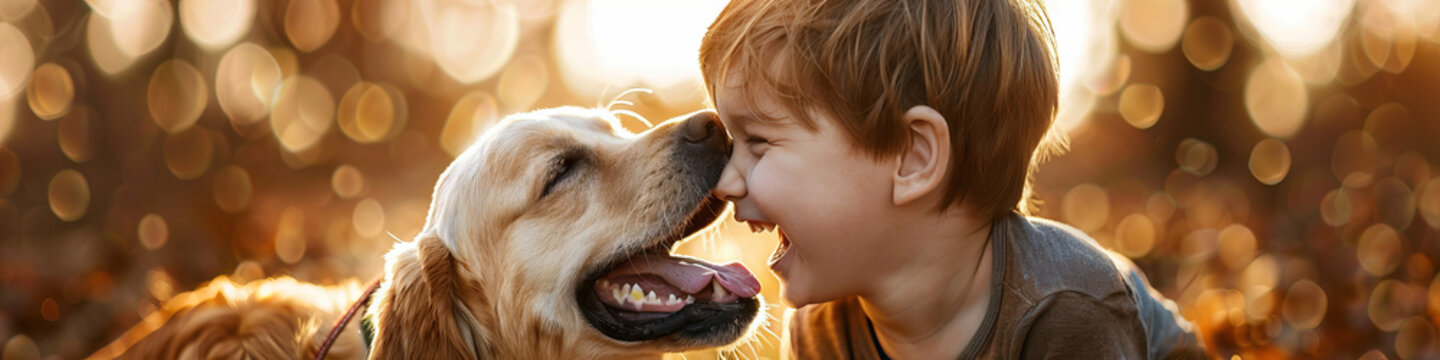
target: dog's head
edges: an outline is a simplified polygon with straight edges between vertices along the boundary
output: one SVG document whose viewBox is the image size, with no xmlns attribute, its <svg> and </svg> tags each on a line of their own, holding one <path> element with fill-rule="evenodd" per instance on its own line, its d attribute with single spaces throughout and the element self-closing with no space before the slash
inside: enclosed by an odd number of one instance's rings
<svg viewBox="0 0 1440 360">
<path fill-rule="evenodd" d="M 459 352 L 504 356 L 628 356 L 727 345 L 748 333 L 760 307 L 757 280 L 739 263 L 720 265 L 669 254 L 674 244 L 714 223 L 725 204 L 710 194 L 727 160 L 730 144 L 714 112 L 699 112 L 667 121 L 640 135 L 623 130 L 609 111 L 561 108 L 509 116 L 453 161 L 437 183 L 426 225 L 415 242 L 402 244 L 387 256 L 387 280 L 371 310 L 377 316 L 377 350 L 400 345 L 406 353 L 448 347 Z M 447 336 L 428 346 L 407 336 Z M 457 318 L 417 324 L 409 317 Z M 453 334 L 423 333 L 451 326 Z"/>
</svg>

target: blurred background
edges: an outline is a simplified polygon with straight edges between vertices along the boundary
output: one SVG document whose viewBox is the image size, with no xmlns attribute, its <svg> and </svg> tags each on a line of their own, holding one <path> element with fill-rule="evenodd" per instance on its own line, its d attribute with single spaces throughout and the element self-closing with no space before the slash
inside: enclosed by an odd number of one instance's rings
<svg viewBox="0 0 1440 360">
<path fill-rule="evenodd" d="M 222 274 L 245 281 L 283 274 L 324 284 L 377 275 L 386 249 L 420 230 L 435 178 L 468 141 L 506 114 L 559 105 L 609 106 L 657 121 L 708 106 L 699 80 L 696 49 L 706 27 L 725 4 L 722 0 L 176 0 L 0 0 L 0 338 L 4 359 L 81 358 L 107 343 L 167 299 Z M 1154 285 L 1177 302 L 1218 358 L 1436 359 L 1440 301 L 1440 140 L 1440 0 L 1050 0 L 1047 4 L 1059 38 L 1063 103 L 1056 127 L 1070 137 L 1072 150 L 1043 164 L 1036 180 L 1042 215 L 1074 225 L 1142 266 Z M 681 251 L 715 261 L 742 260 L 761 277 L 767 298 L 776 299 L 778 284 L 763 264 L 777 241 L 732 223 Z M 778 339 L 765 334 L 731 351 L 688 353 L 687 358 L 778 359 Z M 781 331 L 784 306 L 772 305 L 770 331 Z M 623 115 L 623 125 L 642 132 L 645 122 Z"/>
</svg>

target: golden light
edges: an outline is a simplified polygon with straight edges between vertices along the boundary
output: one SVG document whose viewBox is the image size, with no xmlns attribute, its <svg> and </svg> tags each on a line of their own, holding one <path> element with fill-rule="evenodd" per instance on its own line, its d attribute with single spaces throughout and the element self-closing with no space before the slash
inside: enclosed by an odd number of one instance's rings
<svg viewBox="0 0 1440 360">
<path fill-rule="evenodd" d="M 562 78 L 569 89 L 582 98 L 598 99 L 609 94 L 602 94 L 607 89 L 623 89 L 636 86 L 654 89 L 660 94 L 684 98 L 698 92 L 700 74 L 697 60 L 699 45 L 706 28 L 725 5 L 726 1 L 716 0 L 680 1 L 658 0 L 615 0 L 611 1 L 566 1 L 557 17 L 553 45 Z"/>
<path fill-rule="evenodd" d="M 297 50 L 308 53 L 319 48 L 329 41 L 334 34 L 339 25 L 341 16 L 339 6 L 335 0 L 309 0 L 305 1 L 291 1 L 287 6 L 284 17 L 284 33 Z"/>
<path fill-rule="evenodd" d="M 27 81 L 34 66 L 35 57 L 29 41 L 21 30 L 9 23 L 0 23 L 0 100 L 9 99 L 18 94 Z"/>
<path fill-rule="evenodd" d="M 1403 151 L 1413 148 L 1415 142 L 1418 129 L 1408 109 L 1402 105 L 1391 101 L 1377 107 L 1367 116 L 1364 126 L 1365 133 L 1371 136 L 1376 142 L 1379 158 L 1384 166 L 1394 161 Z"/>
<path fill-rule="evenodd" d="M 1176 43 L 1189 20 L 1189 11 L 1187 3 L 1183 0 L 1121 0 L 1119 23 L 1121 32 L 1131 44 L 1142 50 L 1153 53 L 1162 53 L 1171 49 Z"/>
<path fill-rule="evenodd" d="M 1431 228 L 1440 228 L 1440 176 L 1426 182 L 1417 188 L 1417 206 L 1422 217 Z"/>
<path fill-rule="evenodd" d="M 14 359 L 37 360 L 42 359 L 41 353 L 37 344 L 29 337 L 23 334 L 17 334 L 7 340 L 4 347 L 3 352 L 5 359 Z"/>
<path fill-rule="evenodd" d="M 1174 214 L 1176 207 L 1174 199 L 1170 196 L 1162 192 L 1153 194 L 1147 198 L 1145 205 L 1145 213 L 1152 218 L 1155 222 L 1164 223 L 1170 219 Z"/>
<path fill-rule="evenodd" d="M 1288 138 L 1298 131 L 1306 116 L 1309 102 L 1306 84 L 1295 71 L 1281 60 L 1273 59 L 1264 62 L 1254 69 L 1246 82 L 1244 93 L 1246 109 L 1251 119 L 1261 131 L 1268 135 L 1280 138 Z"/>
<path fill-rule="evenodd" d="M 124 3 L 125 6 L 118 8 L 115 12 L 108 14 L 97 12 L 106 19 L 105 24 L 109 25 L 109 33 L 117 49 L 123 54 L 131 58 L 138 58 L 147 54 L 159 47 L 168 37 L 174 22 L 174 10 L 169 0 L 116 0 L 117 3 Z"/>
<path fill-rule="evenodd" d="M 410 1 L 384 0 L 355 0 L 351 5 L 351 23 L 357 32 L 369 42 L 382 42 L 388 39 L 402 27 L 409 16 L 409 11 L 412 5 Z"/>
<path fill-rule="evenodd" d="M 1116 226 L 1114 242 L 1114 248 L 1119 252 L 1130 258 L 1141 258 L 1149 254 L 1156 242 L 1157 229 L 1155 223 L 1145 214 L 1136 213 L 1125 216 Z"/>
<path fill-rule="evenodd" d="M 309 149 L 317 143 L 330 129 L 335 110 L 335 102 L 330 92 L 321 82 L 306 76 L 296 76 L 285 80 L 282 84 L 271 112 L 270 120 L 272 130 L 282 146 L 291 153 L 299 153 Z"/>
<path fill-rule="evenodd" d="M 16 96 L 8 99 L 0 98 L 0 144 L 3 144 L 8 139 L 9 135 L 15 124 L 17 115 L 17 104 L 20 97 Z"/>
<path fill-rule="evenodd" d="M 198 119 L 208 102 L 208 92 L 204 77 L 192 64 L 180 59 L 172 59 L 158 65 L 150 79 L 147 91 L 147 104 L 152 118 L 161 129 L 173 134 L 190 128 Z"/>
<path fill-rule="evenodd" d="M 75 95 L 74 83 L 68 71 L 63 67 L 54 63 L 46 63 L 36 68 L 32 75 L 26 94 L 30 109 L 40 118 L 46 120 L 54 120 L 64 115 L 69 111 Z"/>
<path fill-rule="evenodd" d="M 60 219 L 67 222 L 72 222 L 84 217 L 90 203 L 91 191 L 89 185 L 85 177 L 77 171 L 72 169 L 64 169 L 54 175 L 49 182 L 48 191 L 48 198 L 51 211 Z"/>
<path fill-rule="evenodd" d="M 104 16 L 89 16 L 86 22 L 86 33 L 85 38 L 87 49 L 91 59 L 103 74 L 115 75 L 130 67 L 136 61 L 136 56 L 130 55 L 120 50 L 115 38 L 110 20 Z"/>
<path fill-rule="evenodd" d="M 1416 211 L 1416 203 L 1414 195 L 1409 187 L 1402 181 L 1393 177 L 1389 177 L 1377 182 L 1373 190 L 1375 210 L 1378 220 L 1391 226 L 1399 232 L 1408 229 L 1414 218 Z"/>
<path fill-rule="evenodd" d="M 1435 356 L 1437 351 L 1435 326 L 1431 324 L 1430 320 L 1422 316 L 1415 316 L 1407 319 L 1400 326 L 1395 338 L 1395 347 L 1397 354 L 1401 360 L 1422 359 Z"/>
<path fill-rule="evenodd" d="M 548 88 L 550 79 L 544 58 L 533 55 L 525 55 L 515 58 L 500 75 L 497 92 L 501 104 L 510 111 L 528 111 L 545 93 Z"/>
<path fill-rule="evenodd" d="M 1239 279 L 1239 288 L 1245 295 L 1246 299 L 1253 299 L 1274 289 L 1279 280 L 1279 267 L 1278 263 L 1273 256 L 1266 254 L 1256 258 L 1247 266 L 1241 271 Z"/>
<path fill-rule="evenodd" d="M 143 216 L 140 220 L 137 227 L 138 238 L 142 246 L 149 250 L 155 250 L 164 246 L 168 239 L 169 235 L 169 229 L 163 217 L 154 213 L 150 213 Z"/>
<path fill-rule="evenodd" d="M 93 158 L 95 150 L 93 125 L 98 125 L 98 115 L 92 107 L 81 104 L 59 119 L 58 132 L 58 141 L 61 151 L 71 160 L 78 163 L 84 163 Z"/>
<path fill-rule="evenodd" d="M 1382 281 L 1374 287 L 1368 299 L 1367 312 L 1372 323 L 1381 330 L 1386 332 L 1397 331 L 1403 321 L 1407 318 L 1420 306 L 1425 304 L 1413 304 L 1409 301 L 1412 297 L 1411 291 L 1417 291 L 1405 283 L 1392 279 Z"/>
<path fill-rule="evenodd" d="M 1110 210 L 1110 200 L 1108 191 L 1094 184 L 1086 183 L 1071 188 L 1064 196 L 1062 203 L 1062 212 L 1064 220 L 1082 231 L 1093 232 L 1101 228 L 1107 221 Z"/>
<path fill-rule="evenodd" d="M 163 147 L 166 167 L 178 178 L 184 180 L 194 179 L 204 174 L 209 168 L 214 156 L 215 149 L 213 136 L 210 131 L 201 127 L 192 127 L 192 128 L 166 136 Z"/>
<path fill-rule="evenodd" d="M 1163 113 L 1165 105 L 1164 95 L 1158 87 L 1148 84 L 1133 84 L 1126 87 L 1120 96 L 1119 107 L 1120 113 L 1127 123 L 1138 129 L 1147 129 L 1154 125 Z"/>
<path fill-rule="evenodd" d="M 216 172 L 212 184 L 212 195 L 218 207 L 229 213 L 235 213 L 247 208 L 254 190 L 249 173 L 245 169 L 235 165 L 229 165 Z"/>
<path fill-rule="evenodd" d="M 359 143 L 372 143 L 390 139 L 403 130 L 408 114 L 408 108 L 402 92 L 390 85 L 363 81 L 354 84 L 344 94 L 337 110 L 337 123 L 342 132 L 351 139 Z"/>
<path fill-rule="evenodd" d="M 30 12 L 37 4 L 37 0 L 0 0 L 0 21 L 13 21 L 21 18 Z"/>
<path fill-rule="evenodd" d="M 216 70 L 215 79 L 215 93 L 220 107 L 236 128 L 256 123 L 264 119 L 268 114 L 271 103 L 275 97 L 282 79 L 279 65 L 267 50 L 257 45 L 247 42 L 233 47 L 222 56 Z"/>
<path fill-rule="evenodd" d="M 1085 87 L 1091 91 L 1094 96 L 1107 96 L 1124 87 L 1128 81 L 1133 66 L 1131 58 L 1125 54 L 1122 54 L 1112 59 L 1109 64 L 1102 65 L 1102 69 L 1090 76 L 1088 81 L 1085 81 Z"/>
<path fill-rule="evenodd" d="M 352 198 L 362 193 L 365 188 L 365 182 L 363 174 L 356 168 L 348 164 L 337 167 L 332 174 L 331 181 L 332 188 L 336 194 L 343 198 Z"/>
<path fill-rule="evenodd" d="M 1243 23 L 1253 26 L 1263 40 L 1281 54 L 1287 57 L 1302 57 L 1315 53 L 1333 40 L 1354 6 L 1354 0 L 1231 0 L 1231 8 L 1249 20 Z"/>
<path fill-rule="evenodd" d="M 1372 136 L 1359 130 L 1352 130 L 1340 136 L 1335 142 L 1332 153 L 1331 168 L 1335 176 L 1346 186 L 1352 188 L 1359 188 L 1371 184 L 1374 180 L 1374 173 L 1380 168 L 1379 159 L 1379 145 Z"/>
<path fill-rule="evenodd" d="M 1097 95 L 1104 95 L 1121 87 L 1129 74 L 1129 58 L 1123 56 L 1117 61 L 1117 40 L 1112 31 L 1104 31 L 1117 17 L 1116 0 L 1043 0 L 1055 35 L 1060 83 L 1060 108 L 1055 121 L 1056 128 L 1068 132 L 1080 124 L 1089 114 Z M 1095 68 L 1108 68 L 1112 71 L 1094 71 Z"/>
<path fill-rule="evenodd" d="M 255 5 L 254 0 L 180 0 L 178 9 L 182 27 L 190 39 L 203 47 L 210 49 L 222 48 L 231 44 L 247 33 L 250 28 L 255 11 Z M 300 2 L 314 2 L 312 1 L 296 1 Z"/>
<path fill-rule="evenodd" d="M 504 4 L 429 0 L 416 0 L 420 13 L 425 20 L 429 36 L 430 54 L 443 71 L 458 82 L 466 84 L 473 83 L 489 78 L 501 69 L 510 59 L 519 43 L 520 22 L 513 11 L 500 8 Z M 649 44 L 653 47 L 664 47 L 658 44 Z"/>
<path fill-rule="evenodd" d="M 482 133 L 499 119 L 499 112 L 497 100 L 487 92 L 472 92 L 457 100 L 446 120 L 441 133 L 440 145 L 452 158 L 457 156 L 464 151 L 477 136 Z"/>
<path fill-rule="evenodd" d="M 1361 235 L 1356 250 L 1356 254 L 1363 269 L 1370 274 L 1377 277 L 1388 275 L 1398 267 L 1402 258 L 1402 242 L 1400 236 L 1394 228 L 1385 224 L 1375 224 L 1366 229 Z"/>
<path fill-rule="evenodd" d="M 1228 61 L 1233 50 L 1234 42 L 1234 35 L 1225 21 L 1209 16 L 1195 18 L 1185 30 L 1181 45 L 1182 51 L 1191 64 L 1199 69 L 1209 71 L 1217 69 L 1222 66 Z"/>
<path fill-rule="evenodd" d="M 1351 217 L 1353 210 L 1353 206 L 1349 191 L 1343 188 L 1327 192 L 1327 194 L 1322 198 L 1320 205 L 1320 210 L 1323 221 L 1332 226 L 1338 227 L 1347 224 Z"/>
<path fill-rule="evenodd" d="M 275 255 L 286 264 L 294 264 L 304 257 L 307 247 L 305 229 L 305 213 L 301 210 L 290 206 L 281 213 L 275 234 L 273 238 Z"/>
<path fill-rule="evenodd" d="M 1175 154 L 1176 161 L 1181 169 L 1196 176 L 1203 176 L 1207 175 L 1214 170 L 1217 165 L 1218 159 L 1218 154 L 1214 146 L 1206 142 L 1193 138 L 1188 138 L 1181 141 L 1177 147 Z"/>
<path fill-rule="evenodd" d="M 385 221 L 386 217 L 384 209 L 378 201 L 372 198 L 367 198 L 357 203 L 352 214 L 352 223 L 357 234 L 363 237 L 370 238 L 378 236 L 385 228 Z"/>
<path fill-rule="evenodd" d="M 1275 139 L 1264 139 L 1257 143 L 1252 149 L 1249 160 L 1249 169 L 1254 178 L 1267 185 L 1274 185 L 1284 180 L 1288 174 L 1292 163 L 1292 159 L 1288 146 L 1282 141 Z"/>
<path fill-rule="evenodd" d="M 1221 230 L 1218 235 L 1219 246 L 1218 251 L 1219 258 L 1225 266 L 1233 270 L 1240 270 L 1251 262 L 1258 253 L 1258 244 L 1254 233 L 1246 226 L 1239 224 L 1232 224 Z"/>
<path fill-rule="evenodd" d="M 1298 329 L 1311 329 L 1316 327 L 1323 321 L 1328 305 L 1328 299 L 1324 289 L 1314 282 L 1308 279 L 1303 279 L 1291 285 L 1283 301 L 1281 311 L 1284 318 L 1290 325 Z"/>
</svg>

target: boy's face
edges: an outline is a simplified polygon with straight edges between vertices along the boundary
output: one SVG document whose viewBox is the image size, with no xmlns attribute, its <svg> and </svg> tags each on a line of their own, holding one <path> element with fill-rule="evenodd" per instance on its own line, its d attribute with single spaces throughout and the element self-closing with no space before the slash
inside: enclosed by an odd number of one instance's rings
<svg viewBox="0 0 1440 360">
<path fill-rule="evenodd" d="M 866 155 L 854 146 L 833 119 L 813 114 L 816 130 L 806 127 L 762 92 L 748 91 L 736 81 L 728 81 L 725 87 L 717 87 L 715 97 L 718 112 L 735 144 L 730 160 L 716 188 L 717 195 L 734 203 L 736 220 L 749 223 L 752 228 L 777 228 L 781 242 L 770 259 L 770 266 L 783 284 L 781 298 L 794 307 L 839 299 L 866 291 L 865 284 L 872 284 L 878 270 L 891 266 L 886 260 L 894 250 L 886 247 L 885 209 L 892 206 L 891 166 Z M 769 114 L 776 121 L 767 121 L 756 114 Z M 746 96 L 755 96 L 754 107 L 747 101 Z"/>
</svg>

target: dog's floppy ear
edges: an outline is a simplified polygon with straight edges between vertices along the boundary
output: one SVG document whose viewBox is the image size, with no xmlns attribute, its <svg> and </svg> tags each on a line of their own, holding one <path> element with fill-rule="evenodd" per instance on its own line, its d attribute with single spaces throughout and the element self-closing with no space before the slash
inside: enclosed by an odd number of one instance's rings
<svg viewBox="0 0 1440 360">
<path fill-rule="evenodd" d="M 438 237 L 430 236 L 419 240 L 412 254 L 394 254 L 388 265 L 388 290 L 374 308 L 377 317 L 372 359 L 474 359 L 490 352 L 477 321 L 459 300 L 462 295 L 468 300 L 485 303 L 483 293 L 475 287 L 462 285 L 457 271 L 457 264 L 451 252 Z"/>
</svg>

